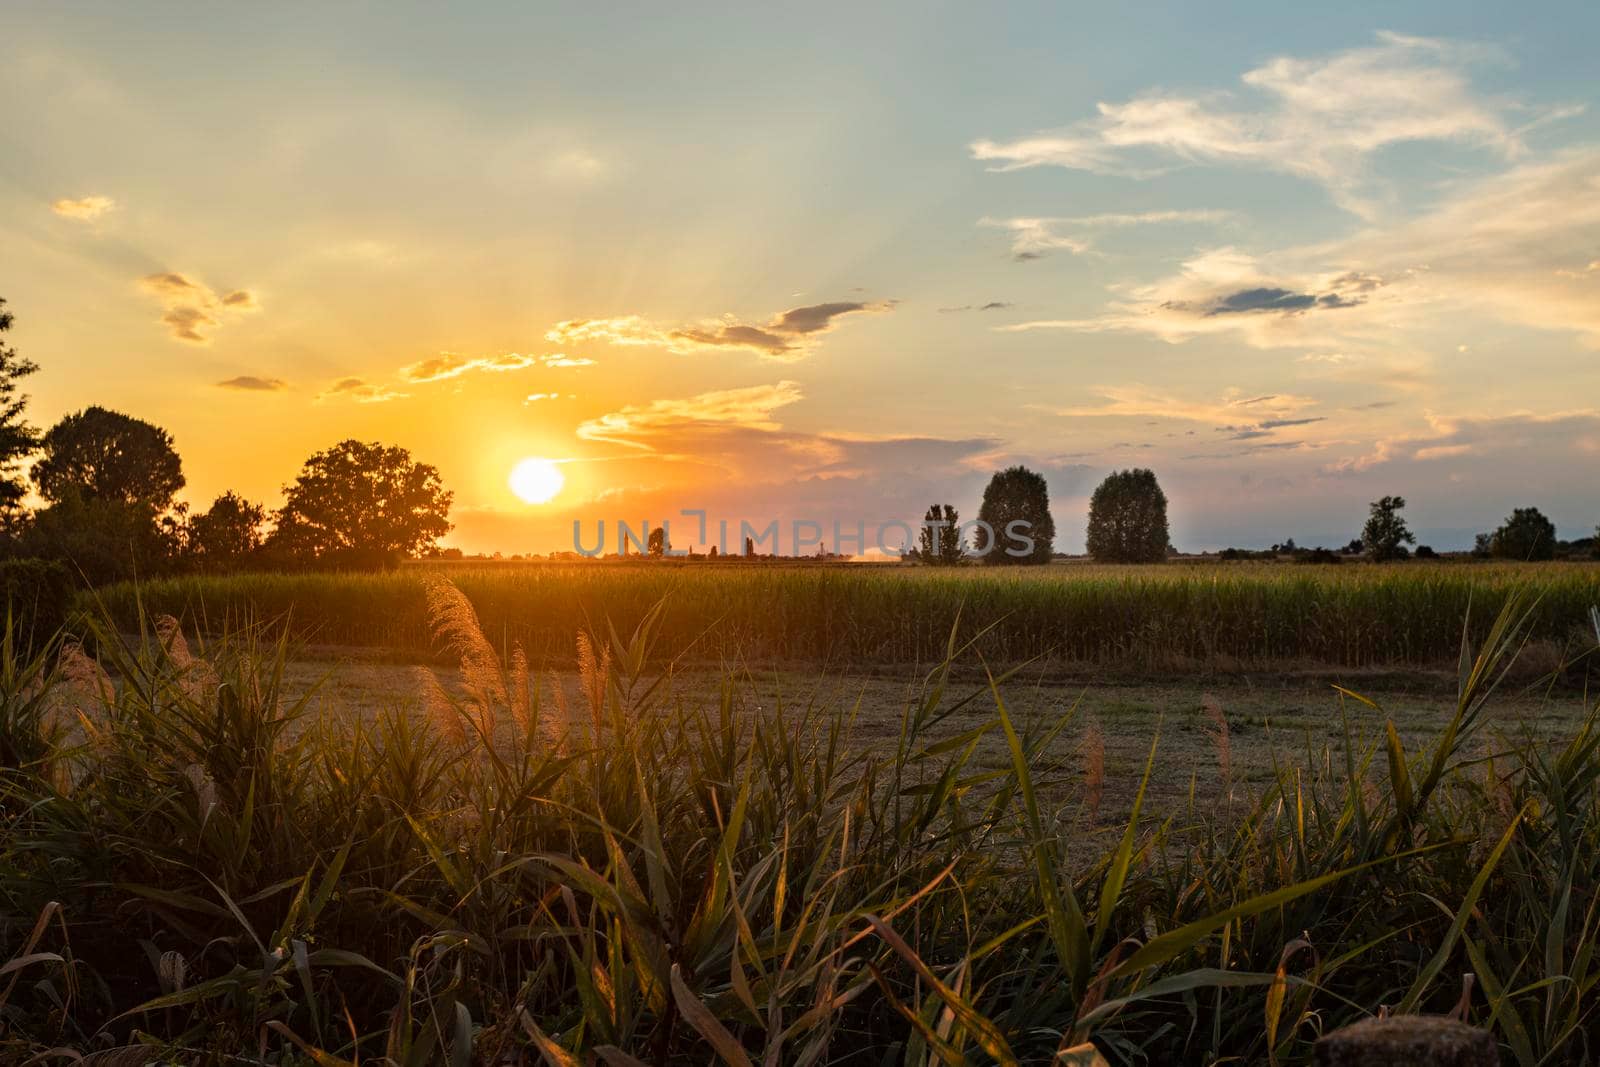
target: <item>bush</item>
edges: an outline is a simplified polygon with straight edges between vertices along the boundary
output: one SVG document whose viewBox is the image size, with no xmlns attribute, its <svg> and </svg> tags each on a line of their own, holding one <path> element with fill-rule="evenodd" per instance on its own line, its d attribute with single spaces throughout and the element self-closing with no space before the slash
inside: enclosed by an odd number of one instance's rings
<svg viewBox="0 0 1600 1067">
<path fill-rule="evenodd" d="M 1535 507 L 1515 509 L 1502 526 L 1493 533 L 1490 544 L 1492 553 L 1495 557 L 1524 561 L 1546 561 L 1554 558 L 1557 542 L 1557 533 L 1554 524 Z"/>
<path fill-rule="evenodd" d="M 68 606 L 74 590 L 74 582 L 70 571 L 60 562 L 33 558 L 0 560 L 0 591 L 13 622 L 13 630 L 25 648 L 45 643 L 66 624 Z"/>
</svg>

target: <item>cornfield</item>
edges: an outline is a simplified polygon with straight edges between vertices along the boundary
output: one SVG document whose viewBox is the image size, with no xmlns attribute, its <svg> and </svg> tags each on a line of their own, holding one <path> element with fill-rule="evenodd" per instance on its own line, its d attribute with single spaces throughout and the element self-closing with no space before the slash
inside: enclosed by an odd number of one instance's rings
<svg viewBox="0 0 1600 1067">
<path fill-rule="evenodd" d="M 388 574 L 243 575 L 173 579 L 105 590 L 95 595 L 124 628 L 134 625 L 141 610 L 174 615 L 191 627 L 211 631 L 243 617 L 284 620 L 297 640 L 425 653 L 435 650 L 424 589 L 429 574 L 447 573 L 468 598 L 491 642 L 503 650 L 516 644 L 538 665 L 571 664 L 574 624 L 634 626 L 659 602 L 667 605 L 655 651 L 664 657 L 714 663 L 801 663 L 836 668 L 938 663 L 958 617 L 982 632 L 972 651 L 990 663 L 1045 662 L 1160 670 L 1311 663 L 1351 668 L 1450 665 L 1458 650 L 1463 619 L 1475 619 L 1477 640 L 1515 589 L 1530 585 L 1540 593 L 1530 624 L 1534 638 L 1563 648 L 1589 632 L 1588 610 L 1600 600 L 1600 566 L 1579 564 L 1501 565 L 1440 564 L 1309 566 L 1266 564 L 927 569 L 913 567 L 692 565 L 661 564 L 419 566 Z"/>
</svg>

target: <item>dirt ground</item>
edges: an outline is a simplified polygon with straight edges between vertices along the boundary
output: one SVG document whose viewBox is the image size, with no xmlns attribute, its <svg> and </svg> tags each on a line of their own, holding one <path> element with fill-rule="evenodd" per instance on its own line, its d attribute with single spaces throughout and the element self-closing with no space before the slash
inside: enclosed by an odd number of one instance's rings
<svg viewBox="0 0 1600 1067">
<path fill-rule="evenodd" d="M 1231 794 L 1240 803 L 1258 794 L 1279 767 L 1343 766 L 1346 720 L 1360 750 L 1380 737 L 1385 717 L 1392 717 L 1409 751 L 1416 752 L 1433 738 L 1455 709 L 1452 678 L 1379 676 L 1342 682 L 1379 705 L 1376 709 L 1340 693 L 1329 679 L 1309 675 L 1188 681 L 1164 679 L 1108 685 L 1017 675 L 1001 689 L 1014 722 L 1039 728 L 1071 710 L 1074 718 L 1052 742 L 1035 769 L 1042 788 L 1058 797 L 1078 791 L 1088 775 L 1097 734 L 1103 754 L 1103 818 L 1114 821 L 1128 808 L 1154 741 L 1158 745 L 1147 802 L 1152 813 L 1182 811 L 1192 795 L 1210 804 Z M 754 673 L 738 691 L 747 706 L 770 709 L 858 709 L 854 735 L 858 745 L 888 750 L 896 743 L 904 708 L 917 697 L 921 675 L 897 679 L 851 676 L 816 677 L 799 671 Z M 310 707 L 315 714 L 368 715 L 390 708 L 422 713 L 420 668 L 331 655 L 292 662 L 286 679 L 291 693 L 312 691 Z M 1572 735 L 1592 706 L 1581 693 L 1541 691 L 1507 683 L 1492 702 L 1487 729 L 1474 746 L 1494 751 L 1498 737 L 1520 737 L 1525 731 L 1556 744 Z M 983 678 L 969 677 L 949 684 L 946 702 L 978 695 L 938 727 L 943 735 L 959 734 L 994 718 L 995 704 Z M 718 674 L 702 670 L 674 674 L 665 691 L 688 707 L 715 708 L 721 684 Z M 975 759 L 984 769 L 1005 766 L 1010 760 L 998 728 L 981 743 Z M 565 689 L 568 708 L 584 707 L 576 674 L 553 675 Z M 454 671 L 435 671 L 445 689 L 459 691 L 462 682 Z M 1221 743 L 1220 721 L 1226 721 L 1226 744 Z"/>
</svg>

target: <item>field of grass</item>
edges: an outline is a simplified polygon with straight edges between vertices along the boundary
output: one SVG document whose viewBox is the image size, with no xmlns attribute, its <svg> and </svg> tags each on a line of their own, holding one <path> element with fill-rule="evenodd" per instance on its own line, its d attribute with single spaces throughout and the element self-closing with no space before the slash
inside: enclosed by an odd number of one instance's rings
<svg viewBox="0 0 1600 1067">
<path fill-rule="evenodd" d="M 1250 775 L 1233 773 L 1232 748 L 1251 723 L 1202 704 L 1199 719 L 1029 698 L 1024 675 L 957 684 L 975 627 L 947 632 L 933 668 L 902 696 L 890 730 L 846 694 L 780 691 L 735 670 L 690 684 L 658 670 L 667 608 L 616 636 L 566 625 L 580 668 L 570 682 L 496 653 L 464 595 L 437 581 L 426 592 L 432 637 L 457 660 L 446 682 L 417 668 L 407 704 L 339 716 L 293 679 L 288 646 L 247 630 L 192 648 L 173 619 L 153 619 L 131 646 L 117 635 L 129 620 L 89 619 L 89 643 L 26 656 L 0 647 L 0 1061 L 105 1053 L 120 1063 L 187 1062 L 606 1065 L 1063 1063 L 1102 1053 L 1114 1063 L 1309 1063 L 1317 1035 L 1378 1010 L 1458 1012 L 1495 1032 L 1509 1063 L 1583 1062 L 1594 1046 L 1600 955 L 1600 707 L 1547 718 L 1501 684 L 1541 616 L 1514 596 L 1460 662 L 1458 692 L 1446 708 L 1403 731 L 1355 695 L 1327 694 L 1321 729 L 1293 730 Z M 1188 762 L 1188 792 L 1151 797 L 1158 764 Z M 1138 713 L 1139 755 L 1105 740 L 1114 718 Z"/>
<path fill-rule="evenodd" d="M 804 664 L 828 669 L 896 667 L 939 662 L 956 617 L 976 633 L 972 658 L 1003 665 L 1025 660 L 1155 673 L 1329 665 L 1343 668 L 1449 666 L 1458 652 L 1464 618 L 1480 638 L 1513 590 L 1529 586 L 1538 594 L 1531 630 L 1551 658 L 1589 632 L 1588 609 L 1600 601 L 1600 565 L 1415 563 L 1399 565 L 1183 564 L 1129 567 L 1060 564 L 1041 568 L 955 569 L 854 565 L 795 566 L 650 564 L 472 564 L 415 566 L 390 574 L 247 575 L 179 578 L 111 588 L 98 594 L 114 617 L 128 627 L 141 610 L 171 614 L 193 627 L 212 630 L 243 617 L 285 619 L 300 640 L 422 654 L 435 650 L 423 587 L 429 574 L 446 573 L 470 599 L 490 639 L 504 649 L 518 644 L 537 665 L 572 663 L 574 625 L 633 627 L 657 602 L 667 604 L 657 650 L 661 656 L 709 663 Z"/>
</svg>

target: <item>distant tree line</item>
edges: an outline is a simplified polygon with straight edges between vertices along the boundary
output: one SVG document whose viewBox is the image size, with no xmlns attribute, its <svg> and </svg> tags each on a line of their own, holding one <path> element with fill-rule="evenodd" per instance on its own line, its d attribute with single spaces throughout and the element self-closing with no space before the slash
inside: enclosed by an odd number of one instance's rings
<svg viewBox="0 0 1600 1067">
<path fill-rule="evenodd" d="M 919 562 L 946 566 L 969 562 L 1008 564 L 1048 562 L 1052 555 L 1053 523 L 1049 515 L 1048 493 L 1043 477 L 1020 466 L 994 474 L 985 493 L 979 521 L 993 528 L 1015 518 L 1030 520 L 1043 535 L 1032 552 L 1018 556 L 976 543 L 969 545 L 952 504 L 931 506 L 920 524 L 919 545 L 909 555 Z M 1091 498 L 1086 535 L 1087 554 L 1099 563 L 1150 563 L 1162 561 L 1175 551 L 1171 546 L 1166 497 L 1154 473 L 1146 468 L 1112 472 L 1098 485 Z M 1419 545 L 1402 514 L 1407 500 L 1393 494 L 1372 502 L 1361 534 L 1339 549 L 1297 546 L 1292 538 L 1263 550 L 1228 548 L 1219 553 L 1221 560 L 1278 559 L 1286 557 L 1304 563 L 1339 563 L 1351 555 L 1382 563 L 1412 558 L 1435 559 L 1440 555 L 1429 545 Z M 1496 531 L 1479 535 L 1472 556 L 1534 562 L 1559 558 L 1600 558 L 1600 526 L 1593 537 L 1561 542 L 1553 523 L 1535 507 L 1517 508 Z"/>
<path fill-rule="evenodd" d="M 91 584 L 184 571 L 224 571 L 245 568 L 376 568 L 435 548 L 437 539 L 448 531 L 451 498 L 434 467 L 414 461 L 404 448 L 348 439 L 310 456 L 293 482 L 284 487 L 284 505 L 272 512 L 234 492 L 223 492 L 203 511 L 193 513 L 176 497 L 186 484 L 181 460 L 170 433 L 146 421 L 96 405 L 70 414 L 42 433 L 24 419 L 28 399 L 19 384 L 39 368 L 0 342 L 0 554 L 8 570 L 0 576 L 0 587 L 32 567 L 55 565 L 77 580 Z M 0 299 L 0 341 L 13 320 Z"/>
</svg>

